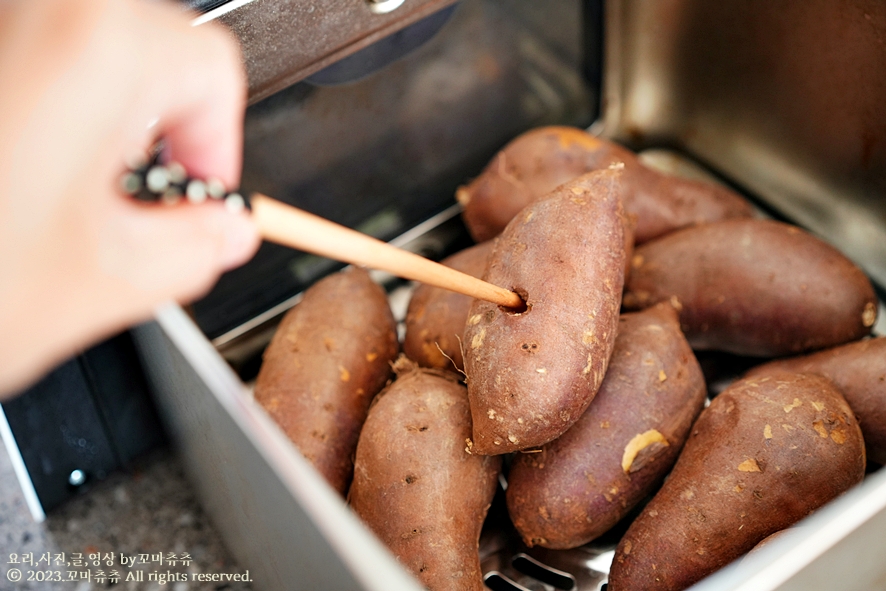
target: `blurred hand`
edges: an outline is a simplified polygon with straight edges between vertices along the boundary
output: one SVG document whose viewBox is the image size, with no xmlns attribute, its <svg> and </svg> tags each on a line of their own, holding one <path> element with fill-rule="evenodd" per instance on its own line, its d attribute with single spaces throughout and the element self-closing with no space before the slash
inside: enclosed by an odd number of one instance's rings
<svg viewBox="0 0 886 591">
<path fill-rule="evenodd" d="M 239 183 L 246 86 L 236 43 L 221 28 L 189 26 L 190 16 L 174 6 L 145 0 L 17 0 L 0 2 L 0 394 L 7 395 L 26 386 L 57 363 L 87 345 L 150 316 L 154 306 L 170 299 L 187 301 L 207 292 L 222 271 L 244 263 L 255 251 L 260 240 L 247 214 L 230 214 L 219 203 L 168 207 L 138 204 L 118 193 L 117 182 L 126 158 L 146 150 L 158 137 L 164 137 L 170 158 L 182 163 L 193 177 L 217 177 L 233 188 Z"/>
</svg>

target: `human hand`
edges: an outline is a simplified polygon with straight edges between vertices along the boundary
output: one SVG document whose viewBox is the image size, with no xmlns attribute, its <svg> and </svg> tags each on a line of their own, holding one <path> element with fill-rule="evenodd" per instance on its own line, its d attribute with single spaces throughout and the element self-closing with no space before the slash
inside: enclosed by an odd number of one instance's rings
<svg viewBox="0 0 886 591">
<path fill-rule="evenodd" d="M 230 214 L 218 203 L 161 207 L 137 203 L 120 195 L 116 185 L 126 157 L 144 151 L 161 136 L 171 158 L 183 164 L 192 177 L 216 177 L 232 188 L 238 184 L 241 164 L 242 125 L 246 87 L 236 43 L 219 27 L 190 27 L 188 15 L 175 6 L 142 0 L 18 0 L 0 3 L 0 299 L 0 395 L 19 390 L 55 364 L 90 343 L 149 317 L 156 304 L 169 300 L 189 301 L 208 290 L 222 271 L 240 265 L 253 255 L 260 240 L 247 214 Z"/>
</svg>

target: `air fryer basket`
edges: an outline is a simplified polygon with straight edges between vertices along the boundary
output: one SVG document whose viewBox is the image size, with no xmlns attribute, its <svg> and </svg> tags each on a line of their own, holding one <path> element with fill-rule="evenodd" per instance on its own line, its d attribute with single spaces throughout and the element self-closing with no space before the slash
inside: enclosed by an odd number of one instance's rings
<svg viewBox="0 0 886 591">
<path fill-rule="evenodd" d="M 866 270 L 882 295 L 886 279 L 886 111 L 880 107 L 886 92 L 886 4 L 868 1 L 747 2 L 608 0 L 604 14 L 604 59 L 601 113 L 590 131 L 641 150 L 647 162 L 679 174 L 711 174 L 751 197 L 769 213 L 799 223 L 831 242 Z M 299 84 L 253 107 L 247 122 L 246 188 L 260 189 L 338 219 L 422 253 L 441 256 L 463 241 L 450 189 L 465 177 L 451 171 L 478 166 L 509 138 L 529 126 L 558 122 L 590 125 L 597 88 L 578 72 L 582 64 L 568 50 L 538 41 L 545 37 L 519 19 L 538 18 L 509 11 L 520 2 L 463 1 L 439 36 L 413 55 L 352 88 L 328 89 Z M 158 310 L 157 321 L 138 328 L 136 337 L 163 416 L 202 499 L 236 558 L 254 574 L 256 589 L 411 590 L 420 588 L 310 467 L 251 398 L 246 383 L 255 372 L 257 355 L 270 338 L 276 319 L 298 299 L 291 295 L 331 269 L 328 263 L 271 252 L 249 270 L 226 277 L 216 292 L 193 309 L 196 322 L 175 305 Z M 886 469 L 807 519 L 807 535 L 778 541 L 750 559 L 725 569 L 697 585 L 702 590 L 886 589 Z M 503 512 L 504 479 L 480 543 L 487 586 L 495 591 L 595 591 L 603 587 L 619 529 L 576 551 L 525 549 Z M 402 311 L 409 289 L 393 282 L 392 303 Z M 427 117 L 439 98 L 451 119 Z M 505 38 L 518 41 L 510 62 L 501 51 Z M 446 150 L 472 152 L 458 168 Z M 334 132 L 329 136 L 313 118 L 326 116 Z M 290 284 L 276 294 L 268 276 Z M 428 122 L 422 134 L 409 135 L 417 121 Z M 886 321 L 882 304 L 876 332 L 883 334 Z M 386 117 L 372 119 L 375 105 L 384 104 Z M 305 161 L 291 161 L 291 152 L 310 152 Z M 336 178 L 340 170 L 354 170 L 350 178 Z M 243 310 L 262 299 L 261 311 Z M 381 200 L 380 214 L 365 213 Z M 323 200 L 330 185 L 337 199 Z M 472 28 L 478 21 L 499 29 Z"/>
</svg>

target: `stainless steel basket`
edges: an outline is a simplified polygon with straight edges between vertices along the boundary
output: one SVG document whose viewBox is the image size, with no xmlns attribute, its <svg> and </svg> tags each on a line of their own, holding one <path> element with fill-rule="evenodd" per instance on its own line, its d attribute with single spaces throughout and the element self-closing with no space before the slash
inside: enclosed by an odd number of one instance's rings
<svg viewBox="0 0 886 591">
<path fill-rule="evenodd" d="M 781 215 L 826 238 L 863 267 L 879 286 L 886 285 L 886 87 L 886 4 L 868 1 L 771 2 L 680 0 L 609 0 L 602 13 L 603 59 L 601 114 L 590 130 L 636 148 L 665 147 L 670 150 L 658 159 L 694 162 Z M 275 320 L 296 298 L 284 299 L 239 326 L 208 337 L 183 310 L 174 304 L 158 310 L 156 321 L 137 328 L 136 337 L 166 422 L 202 500 L 238 561 L 254 575 L 256 589 L 416 590 L 420 587 L 305 461 L 251 398 L 248 386 L 236 372 L 268 340 Z M 698 590 L 886 589 L 886 470 L 879 470 L 853 490 L 808 518 L 804 537 L 786 539 L 698 584 Z M 259 0 L 216 15 L 231 24 L 245 46 L 255 100 L 311 73 L 379 37 L 393 21 L 364 25 L 360 43 L 337 46 L 321 33 L 281 48 L 267 39 L 286 18 L 307 18 L 311 2 Z M 490 520 L 480 546 L 488 586 L 494 590 L 599 590 L 604 584 L 615 538 L 564 553 L 523 548 L 505 520 Z M 594 100 L 594 91 L 560 67 L 582 68 L 569 54 L 533 45 L 533 35 L 523 35 L 518 58 L 532 63 L 524 97 L 530 112 L 507 133 L 541 123 L 580 119 L 594 113 L 563 96 Z M 247 182 L 266 183 L 268 170 L 291 167 L 297 177 L 302 169 L 259 145 L 272 139 L 334 152 L 302 111 L 275 110 L 262 109 L 247 125 Z M 392 112 L 408 111 L 430 97 L 383 93 L 400 75 L 445 81 L 434 92 L 451 91 L 452 107 L 477 98 L 470 91 L 497 79 L 458 78 L 433 56 L 466 57 L 467 49 L 421 48 L 415 63 L 389 68 L 371 92 L 352 91 L 351 100 L 387 101 Z M 397 241 L 420 252 L 440 251 L 439 233 L 451 238 L 450 222 L 458 208 L 447 209 Z M 509 138 L 500 124 L 498 134 L 483 126 L 475 139 L 488 152 Z M 483 0 L 464 0 L 450 26 L 470 27 L 458 13 L 491 10 Z M 442 141 L 448 128 L 472 138 L 470 120 L 441 124 L 429 141 Z M 411 22 L 450 2 L 406 2 Z M 389 121 L 367 122 L 360 134 L 407 133 Z M 359 150 L 349 162 L 385 163 L 385 151 Z M 323 50 L 293 65 L 292 50 L 312 44 Z M 352 126 L 368 115 L 345 104 L 337 106 Z M 298 122 L 283 136 L 267 127 L 271 121 Z M 520 1 L 498 4 L 500 26 Z M 453 34 L 454 40 L 478 37 L 489 28 Z M 285 183 L 269 187 L 272 195 L 287 190 Z M 288 100 L 304 105 L 297 92 L 274 107 Z M 883 306 L 877 331 L 883 334 Z"/>
</svg>

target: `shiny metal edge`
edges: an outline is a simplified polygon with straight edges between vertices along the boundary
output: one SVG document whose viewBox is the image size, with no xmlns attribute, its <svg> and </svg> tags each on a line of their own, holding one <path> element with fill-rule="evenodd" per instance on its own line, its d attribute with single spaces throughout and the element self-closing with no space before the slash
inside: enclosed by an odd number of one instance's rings
<svg viewBox="0 0 886 591">
<path fill-rule="evenodd" d="M 191 26 L 195 27 L 220 18 L 225 15 L 241 8 L 246 5 L 256 1 L 254 0 L 231 0 L 216 8 L 198 16 L 191 21 Z"/>
<path fill-rule="evenodd" d="M 283 314 L 298 303 L 304 295 L 299 293 L 216 338 L 211 341 L 213 347 L 222 347 L 249 332 Z M 461 204 L 455 204 L 391 240 L 389 244 L 401 248 L 405 248 L 412 242 L 433 229 L 455 217 L 463 210 Z"/>
<path fill-rule="evenodd" d="M 303 292 L 300 292 L 244 323 L 212 340 L 211 343 L 214 347 L 222 347 L 243 335 L 284 313 L 297 304 L 303 298 Z"/>
<path fill-rule="evenodd" d="M 414 227 L 397 237 L 388 242 L 390 244 L 399 248 L 405 248 L 410 243 L 421 237 L 428 232 L 455 217 L 461 213 L 463 209 L 461 204 L 456 203 L 439 213 Z"/>
<path fill-rule="evenodd" d="M 249 396 L 248 390 L 183 310 L 178 305 L 170 303 L 156 309 L 156 323 L 225 412 L 311 520 L 354 578 L 366 591 L 421 591 L 421 586 L 399 564 L 386 548 L 349 509 L 344 501 L 298 452 L 277 426 Z M 220 506 L 212 503 L 204 504 L 210 511 L 215 506 L 214 522 L 218 523 L 229 517 L 221 511 L 237 511 L 238 507 L 226 506 L 224 502 Z M 252 512 L 262 511 L 268 520 L 274 519 L 277 508 L 273 506 L 251 507 Z M 177 392 L 178 403 L 188 405 L 187 392 Z M 140 348 L 145 346 L 144 337 L 136 328 L 136 340 Z M 147 371 L 172 371 L 172 368 L 147 367 Z M 291 549 L 279 548 L 280 556 L 291 556 Z M 207 471 L 224 469 L 218 466 L 202 466 Z M 209 440 L 202 434 L 189 433 L 193 437 Z M 265 482 L 252 482 L 251 486 L 266 486 Z M 217 493 L 223 496 L 231 493 L 228 489 Z M 206 429 L 218 428 L 218 425 L 207 424 Z M 182 377 L 177 375 L 170 378 L 180 382 Z M 194 450 L 183 449 L 185 455 Z M 322 568 L 334 568 L 333 564 Z"/>
<path fill-rule="evenodd" d="M 33 519 L 37 523 L 43 522 L 46 516 L 27 469 L 2 407 L 0 405 L 0 438 L 4 443 L 25 500 Z"/>
</svg>

